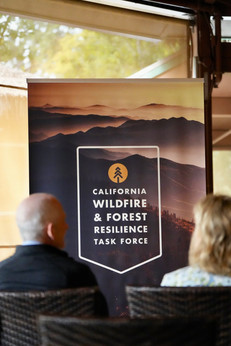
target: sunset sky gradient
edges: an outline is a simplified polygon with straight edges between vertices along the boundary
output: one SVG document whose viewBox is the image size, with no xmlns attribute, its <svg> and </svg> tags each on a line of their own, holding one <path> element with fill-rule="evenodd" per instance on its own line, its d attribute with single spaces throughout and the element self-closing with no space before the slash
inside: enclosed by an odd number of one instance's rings
<svg viewBox="0 0 231 346">
<path fill-rule="evenodd" d="M 129 79 L 97 80 L 98 79 L 90 80 L 73 79 L 67 80 L 37 80 L 28 80 L 29 86 L 29 107 L 42 107 L 48 104 L 54 107 L 67 108 L 84 108 L 98 105 L 110 107 L 119 110 L 120 114 L 122 110 L 134 110 L 140 107 L 155 103 L 156 105 L 156 116 L 167 118 L 177 116 L 183 116 L 189 120 L 195 120 L 204 123 L 204 110 L 203 79 L 161 79 L 133 80 Z"/>
</svg>

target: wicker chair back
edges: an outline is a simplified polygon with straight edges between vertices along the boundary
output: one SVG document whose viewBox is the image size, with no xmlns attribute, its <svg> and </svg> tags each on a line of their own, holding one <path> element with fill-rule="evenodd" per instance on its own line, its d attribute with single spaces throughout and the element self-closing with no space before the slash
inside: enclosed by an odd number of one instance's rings
<svg viewBox="0 0 231 346">
<path fill-rule="evenodd" d="M 126 293 L 130 315 L 133 317 L 162 316 L 160 317 L 172 316 L 185 318 L 194 317 L 204 317 L 215 319 L 218 327 L 216 341 L 216 345 L 222 346 L 225 345 L 231 345 L 231 287 L 144 287 L 126 286 Z"/>
<path fill-rule="evenodd" d="M 210 346 L 214 345 L 214 337 L 213 332 L 214 324 L 211 322 L 194 319 L 167 318 L 163 319 L 151 318 L 138 319 L 122 318 L 82 318 L 68 317 L 40 316 L 39 321 L 42 344 L 42 346 L 135 346 L 178 346 L 182 345 L 187 346 Z"/>
<path fill-rule="evenodd" d="M 46 313 L 60 315 L 85 316 L 94 316 L 95 303 L 94 300 L 95 294 L 98 289 L 95 287 L 90 288 L 79 288 L 40 292 L 36 291 L 32 292 L 0 292 L 0 310 L 1 332 L 1 346 L 40 346 L 41 342 L 39 336 L 37 324 L 37 315 Z"/>
</svg>

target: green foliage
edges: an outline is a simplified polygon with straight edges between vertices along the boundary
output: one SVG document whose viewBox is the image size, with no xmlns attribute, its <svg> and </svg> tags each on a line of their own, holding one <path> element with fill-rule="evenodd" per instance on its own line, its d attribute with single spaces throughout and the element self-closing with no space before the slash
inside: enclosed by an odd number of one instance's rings
<svg viewBox="0 0 231 346">
<path fill-rule="evenodd" d="M 157 41 L 153 42 L 128 38 L 124 36 L 114 35 L 68 27 L 60 25 L 29 20 L 5 15 L 0 15 L 0 61 L 12 66 L 31 73 L 36 73 L 41 76 L 46 77 L 75 78 L 121 78 L 126 77 L 132 74 L 146 66 L 155 62 L 177 51 L 181 48 L 180 42 L 176 40 L 169 42 Z"/>
</svg>

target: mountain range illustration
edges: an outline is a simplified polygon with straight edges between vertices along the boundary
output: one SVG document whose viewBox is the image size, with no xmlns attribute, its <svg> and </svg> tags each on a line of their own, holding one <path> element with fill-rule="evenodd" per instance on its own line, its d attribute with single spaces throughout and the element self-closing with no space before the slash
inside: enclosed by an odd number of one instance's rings
<svg viewBox="0 0 231 346">
<path fill-rule="evenodd" d="M 193 120 L 188 120 L 183 117 L 157 120 L 135 120 L 128 117 L 105 116 L 93 114 L 75 116 L 68 114 L 49 113 L 43 110 L 31 109 L 29 113 L 30 143 L 34 142 L 49 141 L 52 146 L 59 145 L 63 142 L 70 145 L 80 146 L 78 145 L 106 145 L 110 146 L 147 145 L 155 145 L 161 147 L 161 156 L 168 159 L 181 163 L 194 164 L 201 167 L 205 166 L 204 135 L 204 124 Z"/>
<path fill-rule="evenodd" d="M 188 107 L 173 105 L 154 103 L 146 104 L 136 107 L 113 107 L 108 105 L 100 104 L 95 104 L 84 106 L 54 106 L 48 103 L 40 107 L 34 107 L 30 106 L 30 112 L 39 111 L 45 111 L 51 114 L 67 114 L 77 116 L 82 115 L 97 114 L 101 116 L 105 115 L 108 116 L 119 116 L 132 117 L 137 120 L 142 118 L 145 119 L 149 118 L 149 117 L 158 119 L 163 118 L 169 114 L 169 109 L 171 109 L 172 116 L 180 117 L 182 116 L 187 118 L 186 114 L 188 114 L 195 115 L 195 119 L 199 114 L 201 117 L 201 110 L 197 108 L 192 107 Z"/>
<path fill-rule="evenodd" d="M 56 135 L 60 132 L 63 134 L 71 134 L 76 133 L 82 131 L 84 132 L 96 126 L 106 127 L 107 126 L 118 126 L 127 121 L 128 119 L 125 117 L 115 117 L 101 116 L 94 114 L 82 115 L 74 116 L 70 114 L 66 114 L 58 113 L 50 113 L 46 110 L 41 110 L 33 109 L 29 112 L 30 142 L 40 141 L 50 137 Z"/>
</svg>

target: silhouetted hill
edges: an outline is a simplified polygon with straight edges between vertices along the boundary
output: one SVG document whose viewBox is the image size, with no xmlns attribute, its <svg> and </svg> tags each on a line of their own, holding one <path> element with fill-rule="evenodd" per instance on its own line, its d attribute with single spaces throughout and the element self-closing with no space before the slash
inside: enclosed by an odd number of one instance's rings
<svg viewBox="0 0 231 346">
<path fill-rule="evenodd" d="M 65 114 L 55 112 L 51 113 L 45 110 L 37 109 L 30 109 L 29 112 L 30 141 L 32 142 L 40 140 L 43 140 L 60 132 L 65 133 L 73 133 L 81 131 L 86 131 L 90 128 L 97 126 L 118 126 L 128 119 L 125 117 L 116 117 L 100 116 L 96 114 L 81 115 Z M 38 137 L 38 132 L 42 136 Z"/>
<path fill-rule="evenodd" d="M 170 118 L 172 119 L 150 120 L 142 120 L 138 121 L 132 120 L 127 121 L 122 125 L 118 127 L 108 126 L 106 128 L 98 127 L 94 127 L 85 132 L 80 130 L 76 133 L 67 135 L 61 139 L 60 136 L 47 139 L 49 143 L 53 142 L 52 146 L 55 146 L 58 141 L 62 140 L 76 146 L 92 145 L 95 146 L 104 145 L 113 146 L 124 146 L 135 145 L 137 146 L 152 145 L 160 147 L 160 156 L 167 156 L 172 151 L 182 153 L 181 157 L 186 157 L 190 162 L 190 155 L 194 155 L 196 157 L 203 155 L 204 145 L 204 125 L 195 121 L 189 121 L 183 118 Z"/>
</svg>

